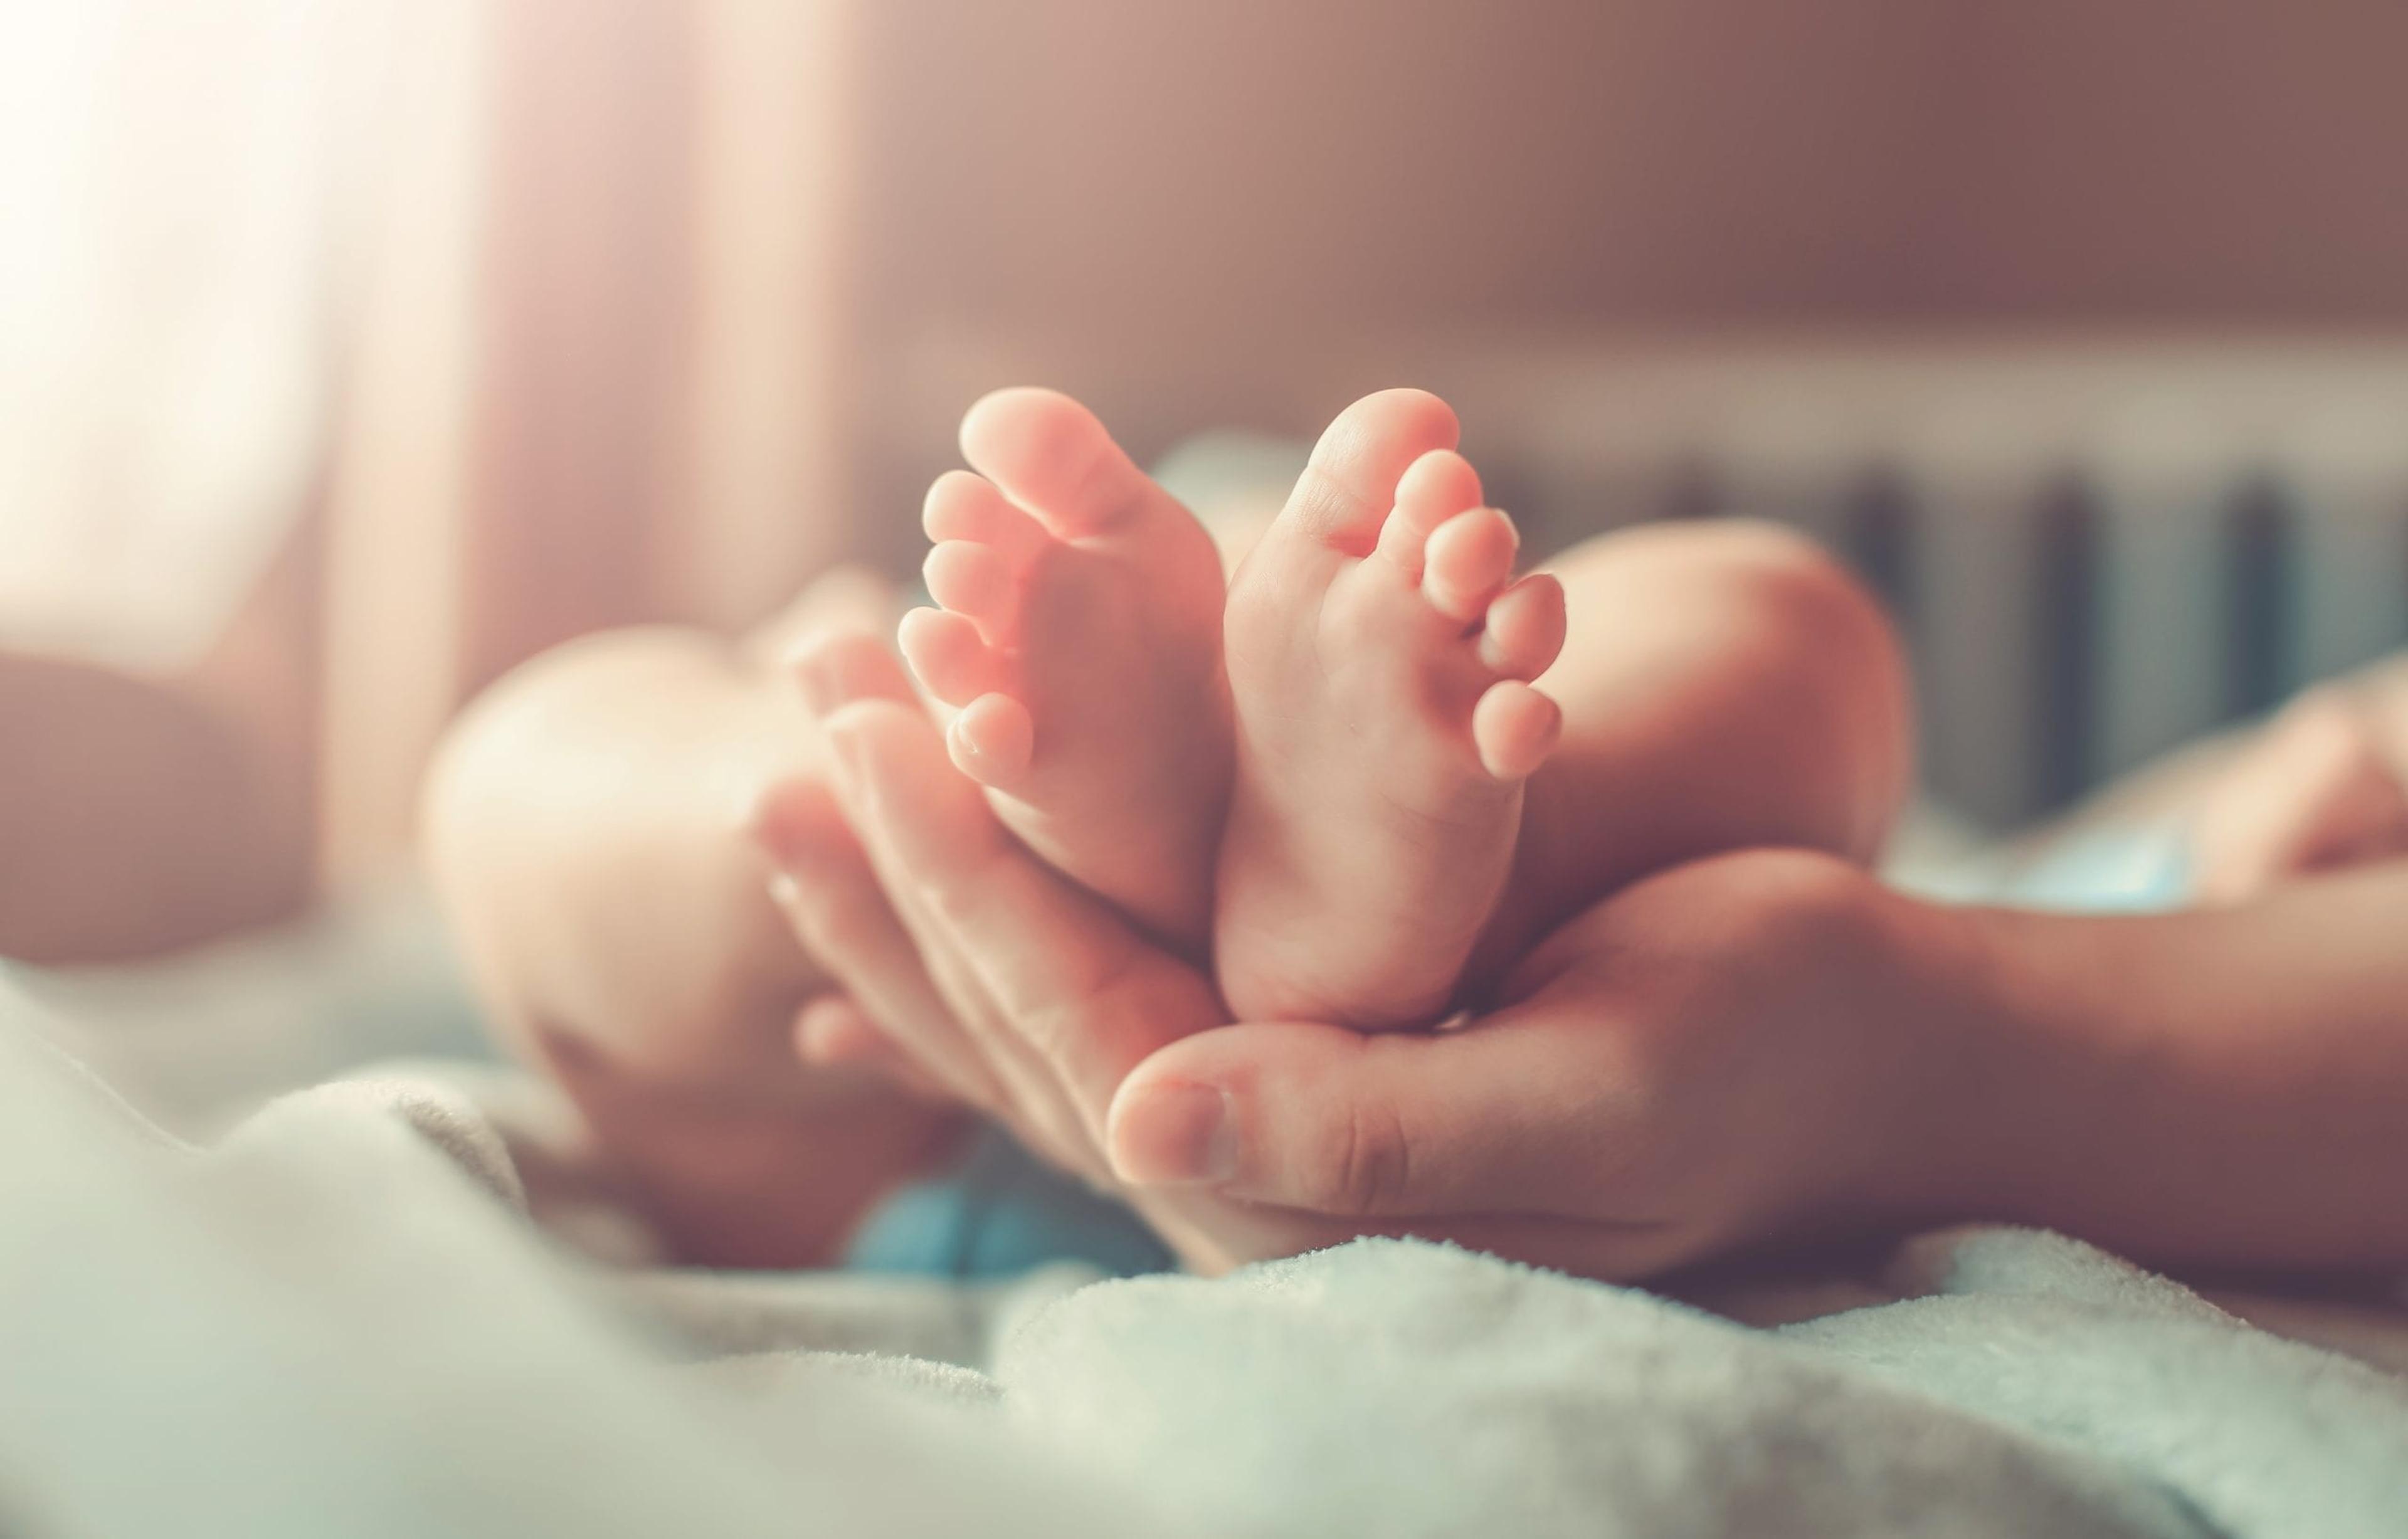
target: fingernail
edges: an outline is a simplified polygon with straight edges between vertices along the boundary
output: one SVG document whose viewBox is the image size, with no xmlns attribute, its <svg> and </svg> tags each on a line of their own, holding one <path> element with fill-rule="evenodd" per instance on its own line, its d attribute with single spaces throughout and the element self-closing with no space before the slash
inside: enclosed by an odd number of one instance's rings
<svg viewBox="0 0 2408 1539">
<path fill-rule="evenodd" d="M 832 1049 L 838 1045 L 838 1035 L 851 1021 L 851 1008 L 841 998 L 830 996 L 811 1000 L 797 1015 L 795 1033 L 797 1049 L 806 1061 L 825 1065 L 838 1057 Z"/>
<path fill-rule="evenodd" d="M 1236 1173 L 1238 1163 L 1237 1135 L 1228 1094 L 1216 1086 L 1194 1085 L 1165 1085 L 1145 1091 L 1136 1105 L 1127 1108 L 1119 1118 L 1114 1143 L 1116 1172 L 1125 1180 L 1139 1185 L 1206 1184 L 1227 1180 Z"/>
</svg>

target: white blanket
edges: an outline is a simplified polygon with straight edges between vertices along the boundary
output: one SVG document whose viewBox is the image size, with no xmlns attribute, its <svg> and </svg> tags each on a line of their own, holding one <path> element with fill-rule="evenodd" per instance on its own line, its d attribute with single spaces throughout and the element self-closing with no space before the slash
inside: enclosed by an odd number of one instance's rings
<svg viewBox="0 0 2408 1539">
<path fill-rule="evenodd" d="M 1367 1242 L 1212 1281 L 1170 1277 L 1104 1283 L 1064 1270 L 997 1288 L 849 1276 L 743 1277 L 609 1272 L 575 1259 L 525 1218 L 508 1144 L 474 1100 L 439 1078 L 386 1077 L 322 1086 L 271 1103 L 205 1151 L 161 1134 L 33 1030 L 24 1005 L 0 998 L 0 1530 L 28 1535 L 1250 1533 L 2376 1535 L 2408 1523 L 2408 1384 L 2359 1362 L 2257 1330 L 2180 1287 L 2059 1238 L 1994 1230 L 1927 1237 L 1901 1249 L 1880 1280 L 1899 1299 L 1761 1330 L 1658 1299 L 1417 1243 Z"/>
</svg>

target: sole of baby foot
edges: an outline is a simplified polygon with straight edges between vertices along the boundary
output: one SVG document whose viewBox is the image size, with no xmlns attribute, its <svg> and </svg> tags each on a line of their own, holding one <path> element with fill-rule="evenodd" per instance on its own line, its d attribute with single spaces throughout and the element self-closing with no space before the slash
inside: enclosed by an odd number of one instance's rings
<svg viewBox="0 0 2408 1539">
<path fill-rule="evenodd" d="M 1056 392 L 1014 388 L 982 398 L 964 418 L 961 445 L 974 470 L 950 472 L 932 486 L 923 518 L 933 545 L 924 573 L 936 606 L 907 614 L 897 640 L 924 690 L 955 712 L 947 739 L 956 766 L 987 787 L 999 815 L 1039 856 L 1185 950 L 1200 949 L 1209 929 L 1212 866 L 1230 775 L 1230 716 L 1220 641 L 1225 583 L 1213 540 L 1187 510 L 1137 468 L 1089 410 Z"/>
<path fill-rule="evenodd" d="M 1518 537 L 1505 514 L 1484 505 L 1478 474 L 1454 448 L 1455 420 L 1443 404 L 1419 392 L 1391 391 L 1358 401 L 1325 435 L 1296 495 L 1233 582 L 1224 627 L 1240 746 L 1219 874 L 1214 951 L 1225 998 L 1240 1019 L 1320 1019 L 1369 1029 L 1426 1024 L 1444 1012 L 1512 866 L 1526 780 L 1554 746 L 1561 712 L 1528 683 L 1553 662 L 1565 636 L 1562 588 L 1545 575 L 1511 581 Z"/>
</svg>

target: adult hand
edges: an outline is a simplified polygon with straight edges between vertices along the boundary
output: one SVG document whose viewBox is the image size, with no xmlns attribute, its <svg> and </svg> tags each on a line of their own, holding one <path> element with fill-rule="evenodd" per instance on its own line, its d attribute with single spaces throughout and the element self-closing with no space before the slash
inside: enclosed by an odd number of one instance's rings
<svg viewBox="0 0 2408 1539">
<path fill-rule="evenodd" d="M 834 841 L 770 841 L 797 875 L 797 925 L 856 1000 L 828 1031 L 858 1056 L 892 1042 L 931 1075 L 996 1112 L 1045 1154 L 1130 1198 L 1191 1263 L 1206 1270 L 1377 1232 L 1413 1232 L 1601 1277 L 1635 1277 L 1796 1228 L 1920 1215 L 1952 1194 L 1967 1132 L 1936 1092 L 1981 1069 L 1937 1032 L 1952 969 L 1922 964 L 1947 952 L 1944 914 L 1899 900 L 1842 863 L 1784 851 L 1727 856 L 1640 883 L 1566 926 L 1515 971 L 1499 1009 L 1456 1030 L 1369 1036 L 1313 1023 L 1227 1024 L 1207 980 L 1018 846 L 947 759 L 939 737 L 882 647 L 860 638 L 824 645 L 802 668 L 806 695 L 827 734 L 834 792 L 860 841 L 852 870 L 815 864 Z"/>
</svg>

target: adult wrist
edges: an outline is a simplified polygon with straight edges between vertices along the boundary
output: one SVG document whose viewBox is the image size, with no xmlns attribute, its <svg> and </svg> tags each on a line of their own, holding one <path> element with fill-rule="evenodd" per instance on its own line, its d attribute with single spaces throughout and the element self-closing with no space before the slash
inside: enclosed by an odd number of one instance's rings
<svg viewBox="0 0 2408 1539">
<path fill-rule="evenodd" d="M 1867 1007 L 1892 1015 L 1902 1057 L 1900 1130 L 1888 1194 L 1897 1217 L 1912 1222 L 2040 1221 L 2054 1167 L 2074 1149 L 2070 1130 L 2086 1117 L 2076 1109 L 2094 1075 L 2085 1057 L 2097 1034 L 2082 1020 L 2091 995 L 2076 984 L 2083 961 L 2051 954 L 2044 917 L 2014 911 L 1943 905 L 1885 892 L 1875 913 L 1882 963 L 1872 970 Z"/>
</svg>

